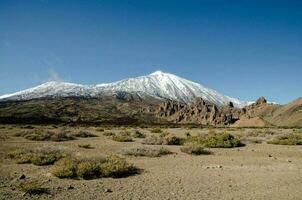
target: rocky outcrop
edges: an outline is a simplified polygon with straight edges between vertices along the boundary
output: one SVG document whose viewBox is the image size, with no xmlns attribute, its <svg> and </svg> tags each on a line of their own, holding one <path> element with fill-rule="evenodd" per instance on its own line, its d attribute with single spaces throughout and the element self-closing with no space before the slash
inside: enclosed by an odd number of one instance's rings
<svg viewBox="0 0 302 200">
<path fill-rule="evenodd" d="M 213 104 L 203 100 L 203 99 L 199 97 L 191 104 L 183 104 L 176 102 L 172 101 L 168 101 L 164 103 L 159 107 L 158 114 L 160 117 L 164 117 L 168 119 L 168 121 L 175 123 L 196 123 L 206 125 L 227 125 L 235 122 L 239 117 L 240 113 L 240 109 L 235 109 L 232 102 L 225 106 L 219 107 Z"/>
</svg>

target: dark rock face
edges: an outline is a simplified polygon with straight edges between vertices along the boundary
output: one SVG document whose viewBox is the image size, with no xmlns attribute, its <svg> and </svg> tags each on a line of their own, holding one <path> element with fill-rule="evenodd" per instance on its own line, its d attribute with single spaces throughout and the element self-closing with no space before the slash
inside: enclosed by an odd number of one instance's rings
<svg viewBox="0 0 302 200">
<path fill-rule="evenodd" d="M 158 112 L 158 116 L 167 118 L 169 122 L 178 123 L 196 123 L 206 125 L 227 125 L 233 123 L 238 119 L 240 114 L 240 110 L 233 107 L 233 103 L 231 102 L 227 105 L 223 107 L 218 107 L 215 105 L 205 101 L 199 97 L 191 104 L 183 104 L 178 102 L 170 101 L 164 102 L 159 108 Z"/>
</svg>

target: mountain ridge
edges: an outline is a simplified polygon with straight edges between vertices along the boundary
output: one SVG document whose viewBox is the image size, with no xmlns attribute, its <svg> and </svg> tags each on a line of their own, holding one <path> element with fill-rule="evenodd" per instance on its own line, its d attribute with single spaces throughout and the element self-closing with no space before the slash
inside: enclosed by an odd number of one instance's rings
<svg viewBox="0 0 302 200">
<path fill-rule="evenodd" d="M 214 90 L 206 87 L 198 83 L 193 82 L 184 78 L 179 77 L 173 74 L 163 72 L 158 70 L 148 75 L 124 79 L 115 82 L 92 85 L 86 85 L 57 81 L 52 81 L 41 84 L 41 85 L 17 92 L 0 96 L 0 101 L 13 100 L 26 100 L 47 97 L 68 97 L 72 96 L 93 97 L 98 97 L 103 95 L 114 94 L 120 92 L 136 93 L 142 95 L 146 95 L 161 99 L 165 99 L 174 100 L 186 103 L 190 103 L 197 97 L 201 97 L 206 100 L 219 106 L 226 105 L 231 101 L 237 107 L 241 108 L 251 103 L 252 102 L 247 102 L 221 94 Z"/>
</svg>

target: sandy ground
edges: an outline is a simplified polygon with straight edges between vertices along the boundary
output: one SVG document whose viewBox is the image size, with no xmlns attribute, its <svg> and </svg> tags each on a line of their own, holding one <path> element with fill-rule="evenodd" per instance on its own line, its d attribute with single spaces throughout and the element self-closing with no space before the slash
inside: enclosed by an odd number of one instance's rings
<svg viewBox="0 0 302 200">
<path fill-rule="evenodd" d="M 0 171 L 0 199 L 129 199 L 222 199 L 298 199 L 302 199 L 302 146 L 291 146 L 271 145 L 264 142 L 260 144 L 248 144 L 244 147 L 229 149 L 211 149 L 214 153 L 210 155 L 193 156 L 181 152 L 179 146 L 165 146 L 176 154 L 156 158 L 140 157 L 126 157 L 128 162 L 133 163 L 143 171 L 139 174 L 125 178 L 102 178 L 90 180 L 82 180 L 60 179 L 53 176 L 49 173 L 50 166 L 35 166 L 31 164 L 16 164 L 6 157 L 7 152 L 15 148 L 32 147 L 44 147 L 55 146 L 71 151 L 77 155 L 87 157 L 94 157 L 116 153 L 122 149 L 141 146 L 141 139 L 137 139 L 133 142 L 127 143 L 116 142 L 96 131 L 94 127 L 82 128 L 96 133 L 99 137 L 87 138 L 64 142 L 33 142 L 20 137 L 13 137 L 14 128 L 2 127 L 0 131 L 2 136 L 7 134 L 8 138 L 2 137 L 0 143 L 0 154 L 1 158 Z M 38 179 L 49 189 L 50 193 L 41 195 L 28 195 L 14 187 L 20 180 L 18 179 L 23 173 L 28 180 Z M 176 135 L 183 135 L 187 132 L 193 134 L 205 132 L 209 130 L 193 129 L 188 130 L 176 128 L 167 130 Z M 251 132 L 251 130 L 238 129 L 229 129 L 230 132 L 241 134 Z M 90 143 L 95 149 L 81 149 L 78 144 Z M 152 134 L 146 129 L 141 130 L 148 134 Z M 291 130 L 276 130 L 280 132 L 287 132 Z M 262 131 L 253 128 L 253 132 Z M 116 129 L 104 131 L 120 131 Z"/>
</svg>

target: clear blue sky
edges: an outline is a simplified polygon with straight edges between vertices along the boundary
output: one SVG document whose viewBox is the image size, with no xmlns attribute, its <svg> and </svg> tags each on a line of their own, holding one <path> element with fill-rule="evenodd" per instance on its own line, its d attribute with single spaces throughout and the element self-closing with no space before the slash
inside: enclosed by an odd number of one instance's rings
<svg viewBox="0 0 302 200">
<path fill-rule="evenodd" d="M 172 73 L 200 83 L 227 95 L 245 100 L 253 100 L 262 95 L 273 101 L 285 103 L 302 95 L 302 1 L 286 0 L 282 1 L 276 0 L 242 0 L 238 1 L 226 0 L 182 0 L 139 0 L 135 1 L 93 0 L 72 1 L 58 0 L 6 0 L 0 0 L 0 95 L 31 87 L 51 79 L 60 79 L 71 82 L 86 84 L 91 84 L 115 81 L 124 78 L 147 74 L 159 69 L 163 71 Z"/>
</svg>

